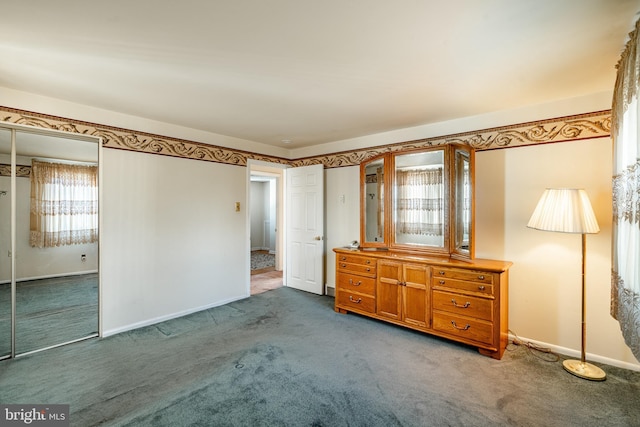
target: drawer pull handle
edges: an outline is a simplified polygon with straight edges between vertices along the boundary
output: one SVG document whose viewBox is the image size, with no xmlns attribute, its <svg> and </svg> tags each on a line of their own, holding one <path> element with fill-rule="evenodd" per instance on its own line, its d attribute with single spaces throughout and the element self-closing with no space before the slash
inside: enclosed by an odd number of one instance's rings
<svg viewBox="0 0 640 427">
<path fill-rule="evenodd" d="M 445 274 L 445 272 L 441 270 L 439 272 L 440 275 L 444 276 Z"/>
<path fill-rule="evenodd" d="M 343 268 L 346 268 L 346 264 L 342 263 L 344 264 L 341 264 L 342 269 Z"/>
<path fill-rule="evenodd" d="M 479 275 L 478 278 L 480 280 L 484 280 L 485 278 L 485 276 L 483 275 Z"/>
<path fill-rule="evenodd" d="M 363 301 L 362 300 L 361 298 L 358 298 L 356 301 L 350 294 L 349 299 L 350 301 L 354 303 L 359 304 Z"/>
<path fill-rule="evenodd" d="M 460 308 L 468 308 L 470 306 L 470 302 L 467 301 L 464 305 L 458 305 L 455 299 L 451 299 L 453 306 Z"/>
<path fill-rule="evenodd" d="M 451 320 L 451 324 L 452 324 L 454 328 L 460 330 L 465 331 L 469 329 L 471 327 L 470 324 L 467 324 L 463 327 L 458 327 L 455 321 L 453 320 Z"/>
<path fill-rule="evenodd" d="M 346 261 L 346 256 L 342 256 L 341 259 L 342 261 Z"/>
<path fill-rule="evenodd" d="M 440 279 L 439 284 L 444 285 L 446 283 L 445 280 L 441 280 Z"/>
<path fill-rule="evenodd" d="M 372 270 L 370 268 L 366 268 L 366 271 L 369 272 Z"/>
<path fill-rule="evenodd" d="M 371 260 L 366 260 L 366 264 L 371 264 Z"/>
<path fill-rule="evenodd" d="M 359 286 L 363 283 L 360 281 L 359 281 L 356 283 L 354 283 L 352 279 L 349 279 L 349 284 L 353 286 Z"/>
<path fill-rule="evenodd" d="M 480 285 L 479 287 L 478 285 L 478 289 L 482 291 L 483 291 L 485 290 L 485 286 L 484 285 Z"/>
</svg>

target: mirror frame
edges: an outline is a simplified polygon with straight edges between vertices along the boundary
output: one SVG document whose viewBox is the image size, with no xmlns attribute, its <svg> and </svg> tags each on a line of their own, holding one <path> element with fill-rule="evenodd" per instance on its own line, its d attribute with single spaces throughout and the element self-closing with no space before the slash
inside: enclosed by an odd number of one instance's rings
<svg viewBox="0 0 640 427">
<path fill-rule="evenodd" d="M 453 206 L 452 214 L 454 215 L 451 222 L 451 238 L 452 246 L 451 257 L 458 259 L 474 259 L 475 255 L 475 155 L 475 151 L 467 146 L 452 144 L 452 163 L 451 167 L 452 183 L 452 195 L 451 206 Z M 464 193 L 464 181 L 459 180 L 460 176 L 458 160 L 459 155 L 465 156 L 469 164 L 469 196 L 468 207 L 469 211 L 468 238 L 468 243 L 467 248 L 459 246 L 457 236 L 460 231 L 460 227 L 465 227 L 460 219 L 465 208 L 464 203 L 460 204 L 460 192 Z"/>
<path fill-rule="evenodd" d="M 389 183 L 390 163 L 388 153 L 387 153 L 370 158 L 366 161 L 361 163 L 360 168 L 360 246 L 362 247 L 383 249 L 388 247 L 389 243 L 390 226 L 390 222 L 388 215 L 391 204 L 390 198 L 388 197 L 389 191 Z M 367 235 L 366 231 L 367 223 L 366 219 L 367 205 L 367 193 L 366 186 L 367 166 L 372 163 L 376 162 L 382 160 L 383 162 L 383 183 L 384 187 L 383 210 L 383 241 L 367 241 Z"/>
<path fill-rule="evenodd" d="M 444 146 L 437 146 L 426 149 L 409 150 L 394 152 L 391 156 L 391 168 L 392 172 L 390 176 L 392 182 L 390 186 L 392 192 L 390 196 L 392 205 L 390 212 L 392 217 L 388 218 L 391 227 L 390 238 L 390 246 L 394 249 L 409 252 L 424 252 L 435 255 L 444 256 L 449 254 L 450 241 L 450 208 L 451 204 L 450 189 L 451 178 L 449 171 L 449 160 L 448 149 Z M 443 172 L 442 176 L 443 194 L 442 241 L 442 245 L 425 245 L 418 243 L 401 243 L 396 241 L 396 198 L 397 200 L 396 160 L 399 156 L 414 155 L 425 153 L 433 152 L 436 151 L 442 151 L 442 164 Z"/>
<path fill-rule="evenodd" d="M 470 260 L 475 258 L 475 151 L 469 146 L 458 144 L 446 144 L 426 148 L 402 150 L 380 154 L 363 161 L 360 165 L 360 248 L 367 250 L 393 250 L 426 255 L 445 256 L 462 260 Z M 418 244 L 396 243 L 395 238 L 395 200 L 396 194 L 395 171 L 395 160 L 397 156 L 413 153 L 417 154 L 436 150 L 444 150 L 444 211 L 443 225 L 444 241 L 443 246 L 423 246 Z M 384 160 L 384 214 L 383 241 L 366 242 L 366 213 L 367 203 L 366 180 L 366 169 L 369 164 L 380 160 Z M 456 219 L 459 218 L 458 211 L 465 208 L 455 201 L 460 188 L 457 181 L 456 166 L 456 152 L 462 152 L 468 155 L 469 161 L 470 206 L 469 241 L 468 249 L 456 246 L 456 234 L 463 225 L 457 224 Z"/>
</svg>

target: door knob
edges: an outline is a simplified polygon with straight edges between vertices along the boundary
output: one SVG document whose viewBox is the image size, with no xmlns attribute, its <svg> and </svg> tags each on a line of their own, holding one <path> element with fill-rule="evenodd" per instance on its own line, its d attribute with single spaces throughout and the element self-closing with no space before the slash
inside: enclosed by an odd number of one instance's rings
<svg viewBox="0 0 640 427">
<path fill-rule="evenodd" d="M 323 238 L 322 236 L 317 236 L 313 238 L 315 239 L 314 240 L 320 241 L 324 239 Z"/>
</svg>

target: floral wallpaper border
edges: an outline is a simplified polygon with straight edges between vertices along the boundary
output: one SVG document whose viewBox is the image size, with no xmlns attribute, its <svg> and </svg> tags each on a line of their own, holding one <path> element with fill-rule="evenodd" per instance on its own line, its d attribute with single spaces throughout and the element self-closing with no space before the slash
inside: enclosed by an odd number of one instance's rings
<svg viewBox="0 0 640 427">
<path fill-rule="evenodd" d="M 16 177 L 22 177 L 29 178 L 31 173 L 31 166 L 17 165 L 16 170 Z M 4 176 L 7 177 L 11 176 L 11 164 L 0 164 L 0 176 Z"/>
<path fill-rule="evenodd" d="M 397 143 L 358 150 L 353 150 L 292 160 L 197 142 L 70 119 L 6 107 L 0 106 L 0 120 L 11 123 L 101 137 L 105 148 L 118 149 L 242 166 L 246 166 L 248 159 L 298 166 L 317 164 L 323 164 L 325 168 L 332 168 L 357 165 L 369 158 L 386 152 L 435 146 L 451 143 L 457 143 L 469 145 L 479 151 L 549 143 L 562 142 L 611 136 L 611 110 L 607 110 L 482 130 Z"/>
</svg>

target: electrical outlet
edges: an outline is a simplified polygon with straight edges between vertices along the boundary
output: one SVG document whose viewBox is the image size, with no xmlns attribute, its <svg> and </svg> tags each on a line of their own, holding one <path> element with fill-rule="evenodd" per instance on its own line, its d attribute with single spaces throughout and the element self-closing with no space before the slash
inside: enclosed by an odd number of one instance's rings
<svg viewBox="0 0 640 427">
<path fill-rule="evenodd" d="M 81 256 L 81 260 L 82 262 L 86 262 L 86 254 L 82 254 Z"/>
</svg>

